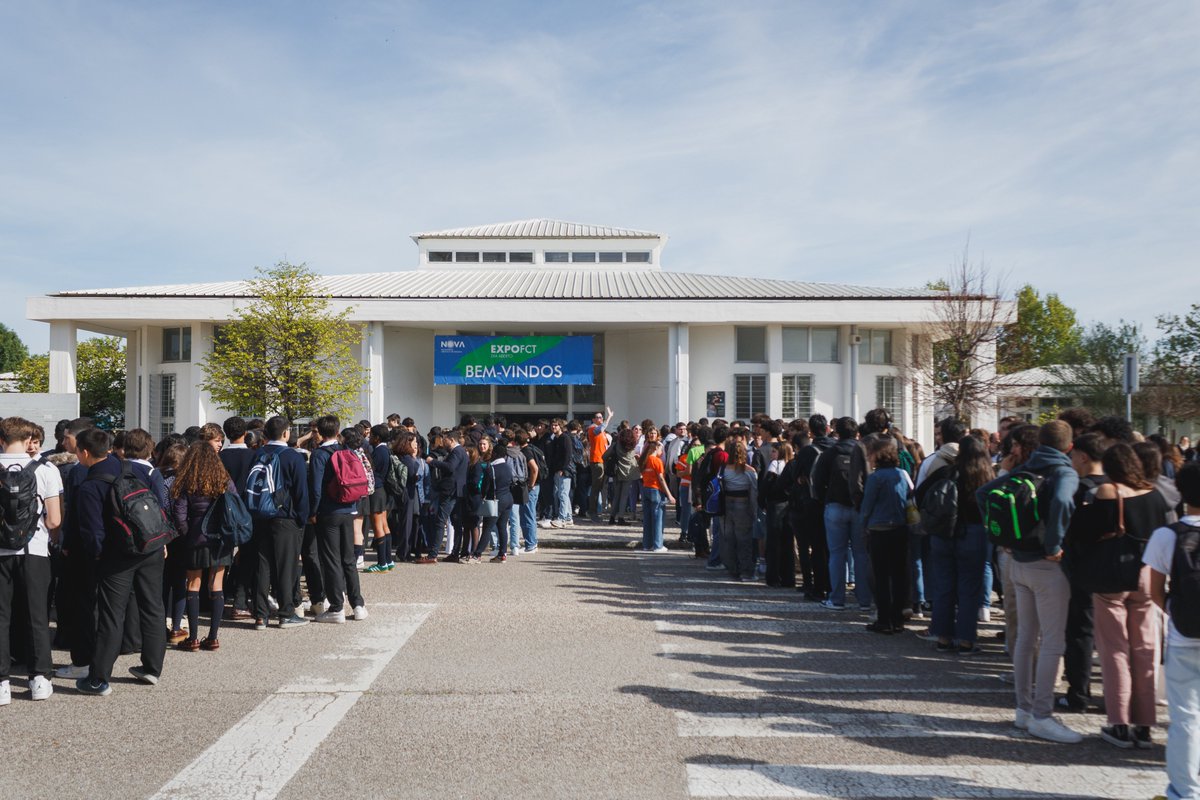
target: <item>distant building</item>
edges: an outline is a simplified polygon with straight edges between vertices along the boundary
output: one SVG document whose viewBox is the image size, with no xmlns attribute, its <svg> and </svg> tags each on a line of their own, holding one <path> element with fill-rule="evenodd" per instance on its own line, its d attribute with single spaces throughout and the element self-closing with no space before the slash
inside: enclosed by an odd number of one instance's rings
<svg viewBox="0 0 1200 800">
<path fill-rule="evenodd" d="M 716 415 L 744 419 L 761 412 L 785 419 L 815 414 L 860 416 L 872 407 L 887 406 L 905 433 L 931 444 L 933 411 L 917 399 L 930 396 L 897 368 L 913 349 L 928 351 L 937 291 L 778 280 L 665 271 L 660 263 L 667 236 L 645 231 L 537 219 L 416 234 L 417 268 L 409 271 L 326 276 L 322 282 L 337 306 L 350 305 L 353 320 L 365 326 L 359 357 L 370 374 L 359 412 L 375 422 L 392 412 L 413 416 L 421 426 L 456 424 L 461 414 L 502 414 L 513 420 L 548 416 L 585 417 L 609 404 L 619 418 L 672 422 Z M 127 425 L 146 427 L 156 435 L 228 416 L 196 387 L 202 378 L 199 363 L 210 350 L 214 329 L 251 298 L 243 281 L 101 289 L 76 289 L 28 299 L 27 317 L 51 324 L 51 391 L 74 391 L 74 345 L 78 329 L 121 335 L 128 339 Z M 435 336 L 537 335 L 591 336 L 593 382 L 562 385 L 446 385 L 435 380 Z"/>
</svg>

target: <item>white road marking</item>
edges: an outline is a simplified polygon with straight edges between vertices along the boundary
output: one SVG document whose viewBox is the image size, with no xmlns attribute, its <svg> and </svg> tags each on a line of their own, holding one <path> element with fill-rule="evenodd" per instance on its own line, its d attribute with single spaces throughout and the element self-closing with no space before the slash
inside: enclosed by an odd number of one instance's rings
<svg viewBox="0 0 1200 800">
<path fill-rule="evenodd" d="M 1013 711 L 999 711 L 968 713 L 944 713 L 939 710 L 929 713 L 863 712 L 845 712 L 798 714 L 760 714 L 676 712 L 678 735 L 682 737 L 790 738 L 795 737 L 836 738 L 909 738 L 962 737 L 1005 740 L 1024 735 L 1012 727 Z"/>
<path fill-rule="evenodd" d="M 713 601 L 695 601 L 663 602 L 655 603 L 652 610 L 658 613 L 683 612 L 717 612 L 728 611 L 745 613 L 754 611 L 785 612 L 791 614 L 797 613 L 798 609 L 796 605 L 777 602 L 765 602 L 757 600 L 738 601 L 734 600 L 715 600 Z"/>
<path fill-rule="evenodd" d="M 786 798 L 1028 798 L 1111 798 L 1123 800 L 1152 796 L 1161 791 L 1166 779 L 1160 767 L 1141 768 L 1086 765 L 952 765 L 938 763 L 923 765 L 836 765 L 688 764 L 688 790 L 692 797 Z"/>
<path fill-rule="evenodd" d="M 373 605 L 369 622 L 349 624 L 362 629 L 335 656 L 317 663 L 320 672 L 283 686 L 246 715 L 153 796 L 153 800 L 211 800 L 267 800 L 274 799 L 367 690 L 436 606 L 427 604 Z"/>
</svg>

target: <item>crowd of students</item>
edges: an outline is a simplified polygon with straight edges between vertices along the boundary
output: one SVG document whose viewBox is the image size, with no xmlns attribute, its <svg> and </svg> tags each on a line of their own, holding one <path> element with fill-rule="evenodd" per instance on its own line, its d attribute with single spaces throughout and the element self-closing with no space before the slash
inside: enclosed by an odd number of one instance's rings
<svg viewBox="0 0 1200 800">
<path fill-rule="evenodd" d="M 978 654 L 978 622 L 989 620 L 994 589 L 1004 599 L 1005 649 L 1013 657 L 1017 727 L 1050 742 L 1079 742 L 1083 736 L 1054 715 L 1090 709 L 1092 648 L 1100 653 L 1107 724 L 1098 734 L 1116 748 L 1150 747 L 1156 718 L 1155 687 L 1168 585 L 1172 588 L 1165 677 L 1173 711 L 1168 753 L 1171 797 L 1195 797 L 1200 742 L 1200 607 L 1195 560 L 1200 527 L 1200 467 L 1193 449 L 1138 435 L 1120 418 L 1095 419 L 1079 408 L 1039 427 L 1008 417 L 994 434 L 945 418 L 936 427 L 937 450 L 929 455 L 894 428 L 885 409 L 830 422 L 820 415 L 788 423 L 763 417 L 744 423 L 618 424 L 609 408 L 586 424 L 559 419 L 509 426 L 501 419 L 464 417 L 458 428 L 418 433 L 412 418 L 344 427 L 330 414 L 297 433 L 285 417 L 249 421 L 236 417 L 154 440 L 140 428 L 113 436 L 83 419 L 60 422 L 55 450 L 42 455 L 42 428 L 17 416 L 0 421 L 0 512 L 0 706 L 9 702 L 12 657 L 28 665 L 31 700 L 52 696 L 51 676 L 73 679 L 79 692 L 105 696 L 118 653 L 141 652 L 134 678 L 157 684 L 168 643 L 184 651 L 217 650 L 224 616 L 252 620 L 256 629 L 363 620 L 369 616 L 358 573 L 389 573 L 398 563 L 495 562 L 538 550 L 537 526 L 570 527 L 581 515 L 596 523 L 627 524 L 641 512 L 643 551 L 661 553 L 670 510 L 680 529 L 676 546 L 692 548 L 708 569 L 800 592 L 823 609 L 875 611 L 869 631 L 892 636 L 915 624 L 937 651 L 968 657 Z M 1031 504 L 1036 525 L 1016 534 L 996 520 L 996 500 Z M 248 532 L 236 544 L 214 533 L 234 506 L 246 512 Z M 52 669 L 50 606 L 72 663 Z M 1068 692 L 1055 699 L 1054 688 L 1064 666 Z M 202 597 L 208 609 L 208 634 L 200 638 Z M 162 520 L 140 518 L 145 509 L 155 509 Z"/>
</svg>

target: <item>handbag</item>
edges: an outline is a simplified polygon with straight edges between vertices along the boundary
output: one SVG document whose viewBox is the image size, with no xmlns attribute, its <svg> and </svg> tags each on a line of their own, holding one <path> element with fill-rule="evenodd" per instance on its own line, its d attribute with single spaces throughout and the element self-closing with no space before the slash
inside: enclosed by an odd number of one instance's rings
<svg viewBox="0 0 1200 800">
<path fill-rule="evenodd" d="M 498 504 L 498 499 L 485 499 L 481 501 L 480 516 L 484 518 L 497 518 L 499 513 Z"/>
<path fill-rule="evenodd" d="M 1143 543 L 1125 533 L 1123 496 L 1117 494 L 1118 518 L 1115 531 L 1101 535 L 1094 543 L 1078 546 L 1070 559 L 1071 572 L 1078 587 L 1088 592 L 1102 594 L 1129 592 L 1137 589 L 1141 572 Z"/>
</svg>

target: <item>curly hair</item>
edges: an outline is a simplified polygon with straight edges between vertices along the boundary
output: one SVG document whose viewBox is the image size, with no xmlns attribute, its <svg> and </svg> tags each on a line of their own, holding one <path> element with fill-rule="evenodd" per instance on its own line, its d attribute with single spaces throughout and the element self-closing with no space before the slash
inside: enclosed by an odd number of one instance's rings
<svg viewBox="0 0 1200 800">
<path fill-rule="evenodd" d="M 201 440 L 190 444 L 176 471 L 175 479 L 171 487 L 170 493 L 173 498 L 178 498 L 193 495 L 215 498 L 225 493 L 230 478 L 217 453 L 207 441 Z"/>
</svg>

